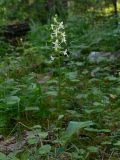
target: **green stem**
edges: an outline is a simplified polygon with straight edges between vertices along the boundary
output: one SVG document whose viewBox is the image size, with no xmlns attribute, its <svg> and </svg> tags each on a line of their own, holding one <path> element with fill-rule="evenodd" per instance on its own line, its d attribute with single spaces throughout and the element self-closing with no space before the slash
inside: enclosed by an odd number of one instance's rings
<svg viewBox="0 0 120 160">
<path fill-rule="evenodd" d="M 59 103 L 58 101 L 59 110 L 61 107 L 61 65 L 60 52 L 59 54 L 58 67 L 58 75 L 59 73 L 58 80 L 58 97 Z"/>
</svg>

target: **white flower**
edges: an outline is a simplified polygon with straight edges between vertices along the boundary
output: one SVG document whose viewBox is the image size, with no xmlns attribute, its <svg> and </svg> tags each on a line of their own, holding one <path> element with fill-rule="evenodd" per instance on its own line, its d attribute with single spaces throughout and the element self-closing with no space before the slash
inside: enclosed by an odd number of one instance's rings
<svg viewBox="0 0 120 160">
<path fill-rule="evenodd" d="M 59 22 L 57 16 L 55 16 L 53 20 L 53 24 L 51 24 L 52 33 L 51 34 L 51 38 L 53 46 L 53 47 L 55 54 L 56 57 L 56 54 L 62 53 L 63 55 L 68 57 L 67 50 L 67 48 L 64 52 L 63 49 L 64 51 L 64 46 L 63 44 L 67 45 L 66 44 L 66 36 L 64 28 L 64 26 L 63 22 Z M 54 58 L 52 55 L 51 58 L 52 62 L 54 59 Z"/>
<path fill-rule="evenodd" d="M 53 19 L 54 23 L 58 23 L 57 18 L 57 14 Z"/>
<path fill-rule="evenodd" d="M 61 42 L 64 43 L 66 43 L 66 39 L 67 38 L 63 37 Z"/>
<path fill-rule="evenodd" d="M 61 32 L 61 36 L 64 37 L 66 37 L 65 32 Z"/>
<path fill-rule="evenodd" d="M 55 59 L 56 58 L 51 55 L 51 61 L 54 61 Z"/>
<path fill-rule="evenodd" d="M 66 43 L 66 37 L 65 32 L 62 32 L 61 35 L 61 41 L 62 43 Z"/>
<path fill-rule="evenodd" d="M 68 57 L 67 50 L 67 48 L 64 52 L 63 50 L 63 55 Z"/>
<path fill-rule="evenodd" d="M 20 41 L 23 42 L 23 40 L 24 39 L 20 38 Z"/>
<path fill-rule="evenodd" d="M 58 51 L 59 47 L 60 49 L 60 44 L 57 38 L 55 42 L 52 42 L 54 46 L 53 49 L 54 47 L 55 51 Z"/>
<path fill-rule="evenodd" d="M 56 39 L 58 36 L 59 31 L 58 28 L 54 29 L 54 30 L 52 34 L 55 35 Z"/>
<path fill-rule="evenodd" d="M 64 29 L 64 27 L 63 22 L 60 22 L 59 25 L 58 29 L 59 28 L 60 29 Z"/>
<path fill-rule="evenodd" d="M 55 25 L 51 24 L 51 29 L 54 30 Z"/>
</svg>

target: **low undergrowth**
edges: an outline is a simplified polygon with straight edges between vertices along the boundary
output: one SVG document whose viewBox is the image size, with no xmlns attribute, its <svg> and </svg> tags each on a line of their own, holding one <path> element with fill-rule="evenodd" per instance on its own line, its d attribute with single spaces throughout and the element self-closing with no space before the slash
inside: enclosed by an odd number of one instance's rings
<svg viewBox="0 0 120 160">
<path fill-rule="evenodd" d="M 97 33 L 88 26 L 87 22 L 80 20 L 80 28 L 74 24 L 77 22 L 72 20 L 66 23 L 66 30 L 68 42 L 69 57 L 64 57 L 61 63 L 61 102 L 59 106 L 58 84 L 59 86 L 58 78 L 59 74 L 56 60 L 52 62 L 50 56 L 53 51 L 50 48 L 50 42 L 48 39 L 50 31 L 49 30 L 49 25 L 40 27 L 34 32 L 29 33 L 28 37 L 15 48 L 11 46 L 11 53 L 6 46 L 3 52 L 9 52 L 6 54 L 1 56 L 0 65 L 0 132 L 5 136 L 5 140 L 0 136 L 0 160 L 4 160 L 8 159 L 15 160 L 37 160 L 41 159 L 45 160 L 83 160 L 88 159 L 93 160 L 97 159 L 110 160 L 115 160 L 119 159 L 120 155 L 119 151 L 120 147 L 120 135 L 119 106 L 120 102 L 119 98 L 120 92 L 120 69 L 119 60 L 112 61 L 90 62 L 88 58 L 89 53 L 93 50 L 100 51 L 110 51 L 114 52 L 119 50 L 119 28 L 107 28 L 107 25 L 103 25 L 104 30 L 96 23 Z M 11 136 L 15 140 L 11 140 Z M 40 34 L 36 37 L 39 32 Z"/>
</svg>

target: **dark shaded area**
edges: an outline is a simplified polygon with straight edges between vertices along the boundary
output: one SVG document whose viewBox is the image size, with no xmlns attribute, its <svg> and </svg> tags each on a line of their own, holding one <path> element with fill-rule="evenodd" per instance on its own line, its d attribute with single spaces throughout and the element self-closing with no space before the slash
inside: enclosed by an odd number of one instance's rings
<svg viewBox="0 0 120 160">
<path fill-rule="evenodd" d="M 6 39 L 4 40 L 9 40 L 7 41 L 12 40 L 17 38 L 21 38 L 27 34 L 27 32 L 31 31 L 30 30 L 30 27 L 28 22 L 24 22 L 20 23 L 12 24 L 5 26 L 1 27 L 1 35 Z"/>
</svg>

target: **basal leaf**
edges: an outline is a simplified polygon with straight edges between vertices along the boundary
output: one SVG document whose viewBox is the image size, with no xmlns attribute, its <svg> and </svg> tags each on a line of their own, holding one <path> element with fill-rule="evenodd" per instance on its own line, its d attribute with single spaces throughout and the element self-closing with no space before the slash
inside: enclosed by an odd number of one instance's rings
<svg viewBox="0 0 120 160">
<path fill-rule="evenodd" d="M 65 133 L 63 137 L 64 138 L 69 138 L 70 137 L 78 131 L 83 128 L 93 125 L 93 122 L 91 121 L 80 122 L 74 121 L 70 121 Z"/>
<path fill-rule="evenodd" d="M 46 154 L 50 152 L 51 148 L 51 146 L 49 145 L 44 145 L 40 147 L 38 152 L 39 152 L 40 155 Z"/>
<path fill-rule="evenodd" d="M 7 160 L 7 159 L 6 155 L 0 152 L 0 160 Z"/>
<path fill-rule="evenodd" d="M 17 96 L 11 96 L 7 98 L 6 97 L 6 101 L 7 105 L 12 105 L 20 102 L 20 98 Z"/>
</svg>

